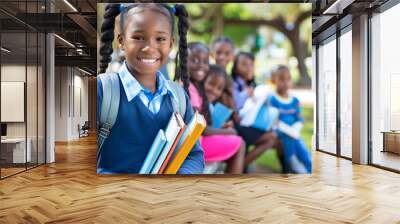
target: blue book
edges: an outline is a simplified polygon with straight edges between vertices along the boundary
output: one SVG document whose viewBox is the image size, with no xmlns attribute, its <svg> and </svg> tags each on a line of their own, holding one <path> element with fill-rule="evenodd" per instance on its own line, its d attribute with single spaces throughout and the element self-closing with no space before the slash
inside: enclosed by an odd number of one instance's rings
<svg viewBox="0 0 400 224">
<path fill-rule="evenodd" d="M 162 172 L 167 164 L 180 138 L 183 133 L 185 125 L 183 119 L 179 113 L 173 113 L 165 130 L 166 143 L 162 149 L 159 156 L 156 161 L 152 170 L 151 169 L 151 174 L 162 174 Z"/>
<path fill-rule="evenodd" d="M 222 103 L 216 103 L 213 108 L 211 112 L 212 126 L 212 127 L 217 128 L 221 128 L 224 123 L 227 122 L 233 111 Z"/>
<path fill-rule="evenodd" d="M 269 131 L 272 127 L 279 117 L 279 111 L 277 108 L 263 104 L 260 108 L 258 112 L 255 120 L 253 124 L 251 127 L 259 129 L 263 131 Z"/>
<path fill-rule="evenodd" d="M 163 130 L 160 130 L 157 135 L 150 149 L 142 166 L 139 172 L 139 174 L 150 174 L 151 171 L 163 148 L 167 141 L 165 134 Z"/>
</svg>

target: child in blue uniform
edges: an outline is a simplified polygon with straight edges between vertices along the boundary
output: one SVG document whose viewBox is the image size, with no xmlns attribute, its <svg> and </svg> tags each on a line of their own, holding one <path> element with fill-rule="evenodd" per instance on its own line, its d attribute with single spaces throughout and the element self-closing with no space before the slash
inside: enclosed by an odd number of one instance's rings
<svg viewBox="0 0 400 224">
<path fill-rule="evenodd" d="M 114 21 L 116 16 L 120 14 L 120 20 L 121 32 L 118 36 L 119 47 L 124 50 L 126 59 L 122 64 L 118 72 L 118 76 L 120 87 L 120 101 L 116 120 L 102 146 L 98 156 L 97 173 L 138 173 L 157 134 L 160 129 L 165 129 L 171 116 L 174 111 L 173 102 L 179 101 L 171 86 L 159 70 L 166 63 L 173 44 L 174 22 L 174 16 L 178 17 L 179 45 L 179 62 L 176 76 L 184 83 L 186 108 L 183 118 L 187 125 L 194 114 L 193 113 L 187 93 L 188 83 L 188 76 L 186 71 L 187 53 L 186 33 L 188 29 L 187 12 L 183 5 L 176 5 L 172 7 L 166 4 L 142 3 L 136 3 L 125 6 L 118 4 L 110 4 L 106 6 L 105 18 L 103 23 L 101 36 L 102 44 L 100 50 L 101 58 L 100 73 L 104 72 L 111 58 L 112 48 L 112 42 L 114 38 Z M 202 148 L 197 142 L 179 170 L 177 174 L 195 174 L 203 172 L 204 164 L 204 157 Z M 101 104 L 103 97 L 102 82 L 98 79 L 97 118 L 100 119 Z"/>
<path fill-rule="evenodd" d="M 280 115 L 279 113 L 278 136 L 279 140 L 282 142 L 284 150 L 284 164 L 286 171 L 299 173 L 304 172 L 304 167 L 306 172 L 311 173 L 312 169 L 312 165 L 310 155 L 304 143 L 300 137 L 300 131 L 303 121 L 300 110 L 300 102 L 296 97 L 289 95 L 288 92 L 292 85 L 290 72 L 286 66 L 281 66 L 273 73 L 273 81 L 276 85 L 276 94 L 274 94 L 269 97 L 269 101 L 271 105 L 279 109 Z M 301 161 L 300 165 L 298 161 Z"/>
<path fill-rule="evenodd" d="M 239 52 L 234 59 L 234 63 L 232 68 L 233 88 L 233 96 L 235 103 L 236 108 L 235 108 L 238 113 L 243 106 L 245 102 L 248 98 L 253 96 L 254 89 L 256 86 L 254 75 L 254 65 L 255 59 L 253 54 L 246 52 Z"/>
</svg>

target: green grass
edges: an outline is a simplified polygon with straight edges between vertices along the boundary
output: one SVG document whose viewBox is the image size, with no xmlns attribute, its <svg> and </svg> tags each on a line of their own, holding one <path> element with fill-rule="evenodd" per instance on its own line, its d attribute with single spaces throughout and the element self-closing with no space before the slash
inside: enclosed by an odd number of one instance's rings
<svg viewBox="0 0 400 224">
<path fill-rule="evenodd" d="M 302 138 L 304 141 L 308 149 L 311 149 L 311 141 L 313 130 L 313 108 L 310 106 L 306 107 L 302 107 L 302 114 L 304 118 L 304 126 L 301 133 Z M 256 160 L 256 164 L 260 166 L 264 166 L 269 168 L 277 172 L 281 172 L 281 165 L 277 156 L 277 153 L 275 149 L 271 149 L 273 150 L 269 150 L 264 153 Z"/>
</svg>

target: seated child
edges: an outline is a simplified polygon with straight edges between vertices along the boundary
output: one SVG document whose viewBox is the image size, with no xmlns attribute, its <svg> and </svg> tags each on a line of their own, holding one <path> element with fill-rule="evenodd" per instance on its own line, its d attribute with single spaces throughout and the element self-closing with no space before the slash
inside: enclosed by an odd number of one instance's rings
<svg viewBox="0 0 400 224">
<path fill-rule="evenodd" d="M 253 54 L 246 52 L 239 52 L 235 58 L 234 63 L 232 68 L 233 88 L 233 97 L 235 101 L 236 111 L 240 111 L 243 106 L 245 102 L 248 98 L 253 96 L 253 92 L 256 85 L 254 75 L 254 61 L 255 59 Z"/>
<path fill-rule="evenodd" d="M 229 37 L 221 36 L 214 40 L 211 46 L 212 57 L 215 59 L 215 63 L 221 67 L 227 72 L 227 67 L 229 63 L 233 62 L 235 56 L 234 53 L 235 47 L 233 41 Z M 226 76 L 226 86 L 219 100 L 221 103 L 227 106 L 233 110 L 232 119 L 235 123 L 240 123 L 240 118 L 236 110 L 236 106 L 235 102 L 233 98 L 233 81 L 230 76 Z"/>
<path fill-rule="evenodd" d="M 227 166 L 226 173 L 239 174 L 243 172 L 245 145 L 242 139 L 236 135 L 236 131 L 229 124 L 225 124 L 222 128 L 213 128 L 211 125 L 211 120 L 209 102 L 215 102 L 221 95 L 226 83 L 225 76 L 221 76 L 219 71 L 218 73 L 215 65 L 209 66 L 208 62 L 209 56 L 209 50 L 204 44 L 197 42 L 188 44 L 188 61 L 187 66 L 191 87 L 189 91 L 191 99 L 191 104 L 205 116 L 208 124 L 200 140 L 200 143 L 204 150 L 204 158 L 207 163 L 216 162 L 227 161 Z M 205 90 L 205 81 L 209 84 L 207 87 L 209 91 Z M 223 69 L 219 69 L 223 75 L 226 75 Z M 210 74 L 210 78 L 206 77 Z"/>
<path fill-rule="evenodd" d="M 254 75 L 254 61 L 255 59 L 253 54 L 246 52 L 239 52 L 235 57 L 232 69 L 233 87 L 233 96 L 236 108 L 234 109 L 239 113 L 247 100 L 252 100 L 254 96 L 256 85 Z M 248 147 L 254 145 L 253 151 L 248 150 L 246 153 L 245 166 L 249 165 L 263 153 L 267 150 L 273 147 L 277 150 L 279 159 L 283 162 L 283 150 L 279 142 L 275 133 L 271 131 L 264 131 L 251 127 L 240 125 L 242 117 L 238 119 L 235 119 L 235 127 L 239 134 L 244 140 Z M 245 173 L 249 170 L 246 168 Z"/>
<path fill-rule="evenodd" d="M 300 136 L 300 131 L 302 127 L 303 119 L 301 116 L 300 107 L 300 102 L 296 97 L 292 96 L 288 92 L 292 85 L 291 76 L 289 70 L 286 66 L 279 66 L 273 75 L 273 83 L 276 84 L 276 93 L 271 95 L 269 99 L 271 105 L 279 109 L 279 121 L 277 130 L 278 138 L 282 143 L 284 151 L 284 167 L 288 172 L 302 173 L 306 172 L 311 173 L 312 169 L 312 164 L 309 152 Z M 305 167 L 296 165 L 298 160 L 305 166 Z"/>
<path fill-rule="evenodd" d="M 223 161 L 227 160 L 228 172 L 235 169 L 237 173 L 241 173 L 244 165 L 244 158 L 246 147 L 243 141 L 237 134 L 233 126 L 233 121 L 228 121 L 220 128 L 213 128 L 209 126 L 206 134 L 211 134 L 204 136 L 201 140 L 201 144 L 204 148 L 205 154 L 205 162 Z M 212 114 L 214 107 L 214 103 L 220 100 L 227 81 L 227 76 L 223 68 L 217 65 L 210 65 L 209 71 L 204 82 L 204 88 L 206 97 L 209 103 L 209 114 Z M 212 123 L 211 118 L 209 123 Z"/>
</svg>

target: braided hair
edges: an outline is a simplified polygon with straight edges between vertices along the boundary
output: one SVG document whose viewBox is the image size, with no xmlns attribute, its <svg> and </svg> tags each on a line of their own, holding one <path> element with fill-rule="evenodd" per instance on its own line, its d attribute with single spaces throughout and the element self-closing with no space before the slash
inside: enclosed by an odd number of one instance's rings
<svg viewBox="0 0 400 224">
<path fill-rule="evenodd" d="M 240 76 L 237 70 L 238 65 L 240 56 L 243 56 L 248 58 L 254 62 L 255 59 L 253 54 L 246 52 L 240 52 L 236 55 L 232 69 L 232 72 L 231 72 L 233 80 L 237 80 L 238 76 L 239 78 Z M 250 80 L 246 81 L 246 84 L 249 86 L 255 87 L 255 84 L 256 86 L 254 75 L 253 78 Z M 243 86 L 239 86 L 239 91 L 242 91 Z"/>
<path fill-rule="evenodd" d="M 104 73 L 111 61 L 111 55 L 113 51 L 112 44 L 114 38 L 115 18 L 120 14 L 120 20 L 121 34 L 124 34 L 124 22 L 130 9 L 139 7 L 144 8 L 148 8 L 164 15 L 168 18 L 171 25 L 172 36 L 174 32 L 175 20 L 174 16 L 178 17 L 178 22 L 179 48 L 177 58 L 177 68 L 175 72 L 175 77 L 178 77 L 183 82 L 185 91 L 188 93 L 189 79 L 187 72 L 187 41 L 186 37 L 189 26 L 187 10 L 184 5 L 178 4 L 171 8 L 168 4 L 162 3 L 135 3 L 125 6 L 121 4 L 107 4 L 105 8 L 104 21 L 101 27 L 101 38 L 100 50 L 99 52 L 101 56 L 99 70 L 99 74 Z"/>
<path fill-rule="evenodd" d="M 100 62 L 100 68 L 99 73 L 104 73 L 106 70 L 108 66 L 109 62 L 111 62 L 111 55 L 113 51 L 112 44 L 112 43 L 114 39 L 114 34 L 115 18 L 120 14 L 119 7 L 120 9 L 119 4 L 107 4 L 105 8 L 104 20 L 102 25 L 101 28 L 100 46 L 100 50 L 99 52 L 101 57 Z"/>
</svg>

